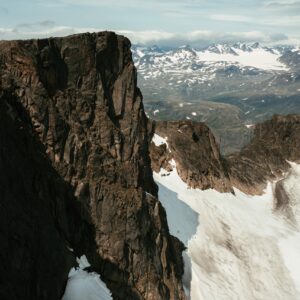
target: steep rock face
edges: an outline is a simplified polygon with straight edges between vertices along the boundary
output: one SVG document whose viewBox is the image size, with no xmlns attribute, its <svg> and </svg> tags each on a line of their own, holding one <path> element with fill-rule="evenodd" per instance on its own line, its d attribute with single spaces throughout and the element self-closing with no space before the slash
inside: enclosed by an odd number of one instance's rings
<svg viewBox="0 0 300 300">
<path fill-rule="evenodd" d="M 0 275 L 0 299 L 60 299 L 64 291 L 66 280 L 70 269 L 75 263 L 75 257 L 87 253 L 91 256 L 95 255 L 94 228 L 81 217 L 82 205 L 74 198 L 72 187 L 62 179 L 53 167 L 45 152 L 45 147 L 37 138 L 31 125 L 28 115 L 12 93 L 0 91 L 0 98 L 0 236 L 0 255 L 2 271 Z M 74 253 L 71 248 L 76 249 Z"/>
<path fill-rule="evenodd" d="M 148 150 L 148 140 L 147 119 L 144 113 L 141 94 L 136 85 L 136 70 L 131 60 L 130 43 L 127 39 L 109 32 L 94 34 L 85 34 L 53 39 L 22 41 L 0 42 L 1 88 L 5 99 L 9 97 L 14 106 L 20 106 L 28 116 L 25 121 L 44 148 L 57 174 L 71 190 L 74 203 L 78 202 L 80 206 L 80 220 L 92 227 L 89 232 L 93 237 L 96 244 L 94 253 L 91 239 L 85 245 L 78 242 L 70 247 L 81 247 L 80 251 L 86 251 L 89 259 L 111 289 L 115 299 L 185 299 L 181 282 L 183 268 L 181 256 L 182 246 L 180 242 L 169 235 L 165 212 L 157 198 L 157 188 L 153 181 Z M 44 299 L 55 299 L 45 294 Z"/>
<path fill-rule="evenodd" d="M 231 155 L 227 158 L 229 172 L 232 184 L 244 192 L 252 194 L 257 194 L 261 193 L 268 180 L 273 180 L 282 176 L 290 167 L 287 160 L 297 162 L 300 160 L 300 116 L 296 115 L 290 115 L 288 116 L 274 116 L 271 120 L 255 125 L 254 136 L 250 143 L 246 146 L 238 153 Z"/>
<path fill-rule="evenodd" d="M 153 132 L 164 138 L 166 138 L 170 149 L 168 150 L 165 145 L 157 146 L 152 142 L 150 146 L 150 154 L 152 162 L 152 167 L 154 171 L 158 172 L 161 167 L 165 169 L 171 168 L 169 161 L 173 158 L 176 163 L 178 174 L 187 184 L 193 188 L 207 189 L 212 188 L 222 192 L 228 192 L 232 190 L 227 171 L 225 162 L 220 153 L 219 148 L 211 131 L 204 123 L 200 123 L 189 121 L 167 121 L 163 122 L 153 122 Z"/>
</svg>

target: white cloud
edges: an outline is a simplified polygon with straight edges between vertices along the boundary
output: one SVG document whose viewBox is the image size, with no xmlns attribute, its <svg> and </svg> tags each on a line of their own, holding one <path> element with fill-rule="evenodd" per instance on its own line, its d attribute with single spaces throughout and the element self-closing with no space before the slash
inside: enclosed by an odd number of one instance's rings
<svg viewBox="0 0 300 300">
<path fill-rule="evenodd" d="M 220 14 L 214 14 L 209 17 L 213 20 L 223 21 L 234 22 L 252 22 L 253 20 L 253 18 L 246 16 L 242 15 Z"/>
<path fill-rule="evenodd" d="M 269 34 L 259 31 L 231 32 L 219 32 L 207 30 L 197 30 L 184 33 L 174 33 L 166 31 L 149 30 L 145 31 L 119 30 L 114 30 L 119 34 L 126 36 L 134 43 L 138 43 L 150 45 L 157 44 L 161 45 L 176 46 L 184 44 L 190 44 L 194 46 L 205 46 L 212 43 L 225 42 L 234 42 L 238 41 L 251 42 L 260 42 L 264 44 L 295 44 L 300 45 L 300 35 L 287 36 L 287 35 L 281 33 L 277 34 Z M 24 24 L 24 27 L 18 26 L 14 28 L 0 28 L 0 39 L 18 39 L 41 38 L 61 36 L 85 32 L 96 32 L 106 30 L 103 28 L 80 27 L 58 26 L 50 26 L 51 22 L 47 23 L 41 23 Z M 40 25 L 45 24 L 49 26 L 47 27 Z"/>
<path fill-rule="evenodd" d="M 56 0 L 53 5 L 63 5 L 72 6 L 76 5 L 80 6 L 101 7 L 105 6 L 114 7 L 134 7 L 132 8 L 139 7 L 151 7 L 156 6 L 163 7 L 161 6 L 172 7 L 177 6 L 181 7 L 186 4 L 189 3 L 193 4 L 197 2 L 193 0 L 149 0 L 146 1 L 136 0 L 83 0 Z M 48 6 L 50 1 L 44 0 L 39 0 L 42 5 Z"/>
<path fill-rule="evenodd" d="M 300 26 L 300 16 L 298 15 L 288 15 L 290 16 L 270 17 L 266 18 L 257 22 L 260 24 L 272 26 L 281 27 L 289 27 L 293 28 L 298 27 Z"/>
<path fill-rule="evenodd" d="M 198 30 L 200 31 L 195 31 L 189 32 L 186 36 L 187 41 L 192 44 L 201 41 L 205 44 L 220 42 L 233 42 L 237 41 L 252 42 L 259 42 L 265 44 L 274 44 L 278 43 L 285 44 L 300 44 L 300 36 L 294 36 L 293 38 L 281 33 L 277 34 L 267 34 L 263 32 L 259 31 L 234 32 L 224 32 L 204 31 Z"/>
<path fill-rule="evenodd" d="M 95 31 L 99 31 L 98 29 L 86 28 L 75 28 L 64 26 L 56 26 L 54 27 L 41 30 L 33 28 L 33 26 L 27 27 L 29 26 L 22 27 L 21 29 L 20 24 L 18 27 L 14 28 L 0 28 L 0 38 L 3 39 L 22 39 L 41 38 L 52 37 L 63 36 L 82 32 L 91 31 L 89 32 Z"/>
<path fill-rule="evenodd" d="M 33 23 L 40 20 L 36 18 L 53 19 L 56 23 L 60 22 L 63 15 L 64 24 L 70 25 L 65 30 L 76 33 L 78 26 L 88 26 L 100 28 L 128 28 L 134 31 L 134 35 L 128 32 L 132 39 L 138 39 L 142 41 L 151 39 L 153 41 L 157 40 L 184 39 L 184 34 L 179 35 L 175 32 L 190 32 L 198 28 L 202 28 L 215 31 L 222 30 L 232 31 L 241 30 L 252 32 L 254 30 L 265 32 L 283 32 L 287 34 L 297 34 L 300 26 L 300 0 L 246 0 L 241 3 L 237 0 L 160 0 L 43 0 L 30 0 L 26 1 L 20 1 L 19 10 L 15 10 L 11 0 L 6 2 L 11 18 L 3 18 L 1 26 L 10 26 L 13 19 L 21 23 L 27 23 L 31 18 Z M 18 12 L 22 9 L 28 9 L 25 18 Z M 150 30 L 143 36 L 144 31 L 149 29 L 151 23 L 156 32 Z M 31 31 L 35 34 L 39 34 L 35 25 Z M 60 34 L 61 28 L 52 29 Z M 24 26 L 20 26 L 16 29 L 21 32 Z"/>
<path fill-rule="evenodd" d="M 265 16 L 261 17 L 261 16 L 256 18 L 242 15 L 220 14 L 212 14 L 214 15 L 210 15 L 210 19 L 218 21 L 227 22 L 232 22 L 251 23 L 254 25 L 264 25 L 278 27 L 289 27 L 293 28 L 296 26 L 300 26 L 300 15 L 296 15 L 280 16 L 280 17 L 272 15 L 273 16 Z M 300 6 L 300 1 L 299 4 Z"/>
<path fill-rule="evenodd" d="M 145 44 L 152 43 L 156 43 L 162 41 L 171 41 L 177 38 L 177 35 L 173 33 L 162 31 L 148 30 L 150 31 L 135 31 L 117 30 L 118 33 L 127 36 L 132 42 L 133 43 L 141 43 Z"/>
<path fill-rule="evenodd" d="M 273 16 L 273 20 L 277 20 L 283 18 L 287 20 L 290 16 L 299 16 L 300 14 L 300 0 L 280 0 L 278 1 L 266 1 L 263 6 L 262 10 L 263 10 L 266 16 Z M 293 21 L 290 22 L 290 27 L 293 27 Z M 294 24 L 294 28 L 298 26 L 298 24 Z"/>
<path fill-rule="evenodd" d="M 13 36 L 15 29 L 11 28 L 0 28 L 0 37 L 7 35 L 8 37 Z"/>
<path fill-rule="evenodd" d="M 270 0 L 272 1 L 266 1 L 265 4 L 267 6 L 274 6 L 272 5 L 277 6 L 277 5 L 280 6 L 292 6 L 296 4 L 299 4 L 300 2 L 299 0 L 280 0 L 274 1 Z"/>
</svg>

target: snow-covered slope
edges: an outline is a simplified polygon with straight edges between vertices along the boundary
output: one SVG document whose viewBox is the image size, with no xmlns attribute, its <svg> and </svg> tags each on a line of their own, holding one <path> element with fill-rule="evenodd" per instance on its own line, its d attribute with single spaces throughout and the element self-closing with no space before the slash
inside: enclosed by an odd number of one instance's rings
<svg viewBox="0 0 300 300">
<path fill-rule="evenodd" d="M 284 239 L 279 242 L 280 248 L 283 253 L 288 253 L 288 255 L 283 256 L 284 261 L 289 270 L 299 292 L 300 292 L 300 241 L 299 235 L 300 225 L 300 165 L 291 162 L 292 168 L 285 180 L 283 182 L 284 189 L 289 199 L 289 208 L 292 214 L 292 224 L 295 229 L 291 234 L 286 235 Z"/>
<path fill-rule="evenodd" d="M 69 273 L 69 277 L 64 295 L 61 300 L 112 300 L 112 296 L 105 283 L 103 282 L 98 274 L 94 272 L 90 273 L 84 269 L 91 266 L 87 260 L 86 256 L 83 255 L 80 259 L 77 259 L 79 266 L 78 268 L 72 268 Z"/>
<path fill-rule="evenodd" d="M 300 235 L 297 227 L 288 220 L 279 212 L 274 212 L 273 182 L 269 184 L 263 195 L 259 196 L 249 196 L 235 189 L 235 195 L 229 193 L 223 194 L 213 190 L 202 191 L 188 188 L 178 175 L 176 169 L 176 164 L 173 160 L 174 170 L 169 173 L 164 170 L 154 174 L 155 180 L 159 187 L 159 198 L 166 210 L 171 233 L 183 241 L 188 248 L 185 257 L 186 266 L 184 278 L 185 287 L 189 291 L 192 300 L 208 299 L 213 300 L 253 300 L 257 299 L 292 300 L 300 299 Z M 287 177 L 285 186 L 287 191 L 291 195 L 294 211 L 299 212 L 299 197 L 300 167 L 294 164 L 291 174 Z"/>
</svg>

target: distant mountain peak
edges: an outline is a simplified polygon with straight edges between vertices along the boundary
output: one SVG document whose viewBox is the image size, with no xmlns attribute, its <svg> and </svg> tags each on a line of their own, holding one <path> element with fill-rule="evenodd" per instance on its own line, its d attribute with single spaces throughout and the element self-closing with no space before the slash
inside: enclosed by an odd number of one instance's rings
<svg viewBox="0 0 300 300">
<path fill-rule="evenodd" d="M 207 47 L 205 50 L 208 52 L 220 54 L 228 54 L 237 55 L 237 54 L 229 44 L 225 43 L 223 44 L 213 44 Z"/>
<path fill-rule="evenodd" d="M 251 47 L 255 49 L 260 48 L 261 48 L 261 46 L 259 42 L 256 42 L 252 44 Z"/>
</svg>

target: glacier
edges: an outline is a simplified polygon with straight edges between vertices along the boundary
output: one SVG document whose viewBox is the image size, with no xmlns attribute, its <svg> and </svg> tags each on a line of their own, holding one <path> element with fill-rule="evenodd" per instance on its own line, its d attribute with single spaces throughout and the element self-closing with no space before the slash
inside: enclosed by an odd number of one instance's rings
<svg viewBox="0 0 300 300">
<path fill-rule="evenodd" d="M 166 210 L 168 222 L 171 234 L 179 238 L 187 248 L 184 254 L 185 270 L 183 281 L 187 295 L 193 300 L 207 299 L 212 300 L 251 300 L 256 299 L 293 300 L 300 299 L 300 235 L 298 229 L 298 219 L 300 187 L 300 165 L 291 164 L 291 170 L 285 177 L 283 185 L 289 195 L 295 217 L 296 223 L 292 221 L 274 207 L 275 196 L 274 189 L 276 182 L 270 182 L 262 195 L 256 196 L 247 195 L 234 188 L 235 195 L 231 193 L 220 193 L 212 189 L 203 191 L 198 189 L 191 189 L 181 180 L 176 170 L 176 162 L 172 160 L 173 169 L 172 173 L 162 169 L 158 173 L 154 173 L 154 178 L 159 188 L 159 199 Z M 165 139 L 155 136 L 155 142 L 160 144 Z"/>
</svg>

